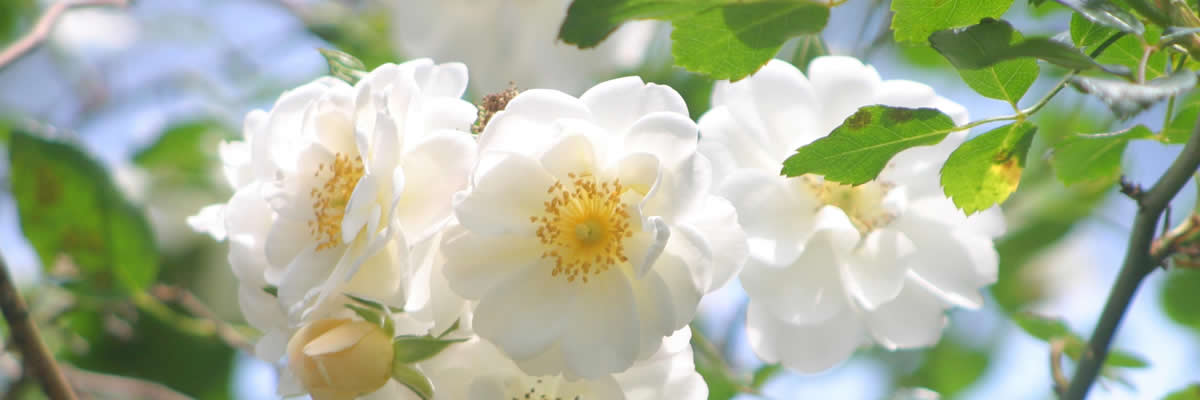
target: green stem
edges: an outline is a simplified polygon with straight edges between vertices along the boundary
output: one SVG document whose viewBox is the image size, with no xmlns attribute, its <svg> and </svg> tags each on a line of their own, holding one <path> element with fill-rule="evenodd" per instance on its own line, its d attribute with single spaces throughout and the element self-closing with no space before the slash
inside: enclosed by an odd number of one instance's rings
<svg viewBox="0 0 1200 400">
<path fill-rule="evenodd" d="M 1080 358 L 1075 374 L 1063 399 L 1070 400 L 1083 400 L 1102 367 L 1117 328 L 1143 279 L 1164 261 L 1151 256 L 1150 249 L 1157 223 L 1163 211 L 1200 166 L 1200 120 L 1198 120 L 1190 138 L 1182 152 L 1153 187 L 1136 198 L 1139 208 L 1135 218 L 1123 266 L 1113 287 L 1092 337 Z"/>
</svg>

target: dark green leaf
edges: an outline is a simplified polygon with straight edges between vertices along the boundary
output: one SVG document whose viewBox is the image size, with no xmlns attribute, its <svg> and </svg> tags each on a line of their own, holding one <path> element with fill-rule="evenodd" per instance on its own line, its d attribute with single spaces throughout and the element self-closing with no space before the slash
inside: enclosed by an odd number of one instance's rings
<svg viewBox="0 0 1200 400">
<path fill-rule="evenodd" d="M 953 121 L 940 111 L 930 108 L 916 109 L 876 105 L 861 108 L 828 135 L 801 148 L 784 162 L 782 173 L 787 176 L 797 176 L 810 173 L 824 176 L 826 180 L 854 185 L 862 184 L 875 178 L 894 155 L 908 148 L 937 144 L 955 129 Z"/>
<path fill-rule="evenodd" d="M 410 365 L 402 363 L 393 363 L 392 370 L 392 378 L 408 388 L 422 400 L 429 400 L 433 398 L 434 394 L 433 384 L 421 371 Z"/>
<path fill-rule="evenodd" d="M 1012 315 L 1014 322 L 1030 335 L 1047 342 L 1051 341 L 1055 339 L 1077 337 L 1067 326 L 1061 319 L 1047 317 L 1027 312 L 1021 312 Z"/>
<path fill-rule="evenodd" d="M 1070 34 L 1073 42 L 1081 49 L 1090 49 L 1094 46 L 1101 44 L 1116 32 L 1116 30 L 1108 28 L 1090 21 L 1086 18 L 1076 12 L 1072 16 L 1070 22 Z"/>
<path fill-rule="evenodd" d="M 278 297 L 278 287 L 273 285 L 263 286 L 262 290 L 268 294 L 274 297 Z"/>
<path fill-rule="evenodd" d="M 1018 187 L 1025 162 L 1027 153 L 1037 127 L 1028 121 L 1004 126 L 994 129 L 968 141 L 956 149 L 948 158 L 941 171 L 941 183 L 947 196 L 968 215 L 991 207 L 1006 200 Z"/>
<path fill-rule="evenodd" d="M 987 67 L 1007 60 L 1021 58 L 1037 58 L 1069 69 L 1086 70 L 1101 67 L 1093 60 L 1078 49 L 1066 43 L 1051 39 L 1038 37 L 1013 40 L 1015 32 L 1007 21 L 988 19 L 969 27 L 935 32 L 929 39 L 930 45 L 949 60 L 957 69 L 977 69 Z"/>
<path fill-rule="evenodd" d="M 354 301 L 376 311 L 385 312 L 399 312 L 404 310 L 393 309 L 382 304 L 377 301 L 369 299 L 359 296 L 347 293 L 344 294 L 344 295 Z"/>
<path fill-rule="evenodd" d="M 330 75 L 340 79 L 352 85 L 366 75 L 366 68 L 362 61 L 349 54 L 334 49 L 320 48 L 319 51 L 328 63 Z"/>
<path fill-rule="evenodd" d="M 37 252 L 44 267 L 49 271 L 60 256 L 68 256 L 79 271 L 81 280 L 87 287 L 104 291 L 120 288 L 129 293 L 141 291 L 154 281 L 159 267 L 158 253 L 153 234 L 142 212 L 127 201 L 111 180 L 104 167 L 72 145 L 40 138 L 25 132 L 17 131 L 12 134 L 10 149 L 10 169 L 12 176 L 12 191 L 16 200 L 22 230 Z"/>
<path fill-rule="evenodd" d="M 1168 394 L 1163 400 L 1200 400 L 1200 384 L 1193 384 L 1185 388 Z"/>
<path fill-rule="evenodd" d="M 1141 35 L 1144 31 L 1144 26 L 1135 16 L 1106 0 L 1055 0 L 1058 2 L 1076 11 L 1077 15 L 1081 15 L 1093 23 L 1132 34 Z"/>
<path fill-rule="evenodd" d="M 1126 119 L 1135 115 L 1158 102 L 1183 93 L 1189 90 L 1197 84 L 1197 78 L 1195 73 L 1186 69 L 1182 69 L 1166 77 L 1152 80 L 1143 84 L 1139 84 L 1116 80 L 1076 76 L 1070 78 L 1071 85 L 1081 92 L 1092 94 L 1108 105 L 1118 118 Z"/>
<path fill-rule="evenodd" d="M 1176 106 L 1177 110 L 1175 115 L 1169 125 L 1165 126 L 1162 133 L 1167 143 L 1172 144 L 1181 144 L 1186 142 L 1192 133 L 1196 125 L 1197 119 L 1200 118 L 1200 91 L 1193 91 L 1185 97 L 1177 101 Z"/>
<path fill-rule="evenodd" d="M 973 24 L 984 18 L 997 18 L 1006 12 L 1012 4 L 1012 0 L 946 0 L 940 1 L 918 0 L 894 0 L 891 7 L 894 16 L 891 24 L 896 42 L 923 42 L 934 32 L 941 30 Z"/>
<path fill-rule="evenodd" d="M 1104 134 L 1081 134 L 1072 136 L 1058 143 L 1055 147 L 1052 161 L 1057 176 L 1065 184 L 1069 185 L 1085 181 L 1106 181 L 1114 179 L 1120 175 L 1121 161 L 1124 150 L 1129 140 L 1147 138 L 1153 135 L 1144 125 L 1138 125 L 1127 130 Z"/>
<path fill-rule="evenodd" d="M 809 63 L 815 58 L 830 54 L 827 46 L 820 34 L 807 34 L 799 36 L 796 49 L 790 62 L 799 68 L 805 72 Z"/>
<path fill-rule="evenodd" d="M 394 339 L 394 363 L 399 363 L 410 364 L 426 360 L 435 356 L 448 347 L 453 344 L 467 340 L 465 339 L 441 339 L 428 336 L 399 336 Z"/>
<path fill-rule="evenodd" d="M 737 3 L 708 9 L 697 14 L 675 19 L 672 35 L 672 53 L 677 64 L 689 70 L 705 74 L 716 79 L 738 80 L 754 72 L 776 55 L 784 42 L 793 36 L 819 32 L 824 28 L 830 12 L 824 5 L 805 1 L 779 0 L 768 0 L 754 3 Z"/>
<path fill-rule="evenodd" d="M 567 15 L 560 28 L 558 36 L 562 41 L 583 48 L 589 48 L 597 45 L 622 24 L 628 21 L 638 19 L 650 19 L 669 20 L 677 17 L 694 14 L 719 4 L 730 2 L 727 0 L 574 0 L 567 11 Z"/>
<path fill-rule="evenodd" d="M 1196 333 L 1200 333 L 1200 302 L 1197 302 L 1197 293 L 1200 293 L 1200 271 L 1180 269 L 1174 269 L 1168 273 L 1165 283 L 1160 293 L 1159 301 L 1165 314 L 1176 323 L 1189 328 Z"/>
</svg>

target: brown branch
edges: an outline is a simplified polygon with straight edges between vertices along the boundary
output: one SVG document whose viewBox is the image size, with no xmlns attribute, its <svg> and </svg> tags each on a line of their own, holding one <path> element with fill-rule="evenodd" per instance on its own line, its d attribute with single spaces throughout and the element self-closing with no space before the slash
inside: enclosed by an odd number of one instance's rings
<svg viewBox="0 0 1200 400">
<path fill-rule="evenodd" d="M 28 309 L 12 281 L 6 265 L 0 260 L 0 307 L 9 327 L 11 338 L 20 351 L 26 371 L 38 379 L 47 395 L 53 400 L 75 400 L 76 397 L 52 355 L 39 335 L 37 328 L 29 316 Z"/>
<path fill-rule="evenodd" d="M 212 324 L 217 337 L 232 347 L 239 349 L 249 354 L 254 354 L 254 348 L 246 338 L 233 326 L 216 315 L 211 309 L 192 293 L 183 288 L 164 284 L 157 284 L 149 290 L 153 296 L 163 302 L 171 302 L 179 305 L 189 313 Z"/>
<path fill-rule="evenodd" d="M 4 67 L 39 45 L 47 37 L 58 20 L 64 12 L 73 7 L 109 5 L 123 7 L 128 5 L 128 0 L 69 0 L 55 3 L 48 7 L 46 11 L 41 15 L 31 31 L 0 52 L 0 68 Z"/>
<path fill-rule="evenodd" d="M 1069 384 L 1069 380 L 1063 371 L 1062 360 L 1064 354 L 1066 341 L 1061 338 L 1051 340 L 1050 363 L 1054 385 L 1054 392 L 1061 398 L 1065 393 Z"/>
<path fill-rule="evenodd" d="M 81 393 L 88 393 L 113 398 L 152 400 L 192 400 L 189 396 L 177 392 L 161 384 L 128 377 L 99 373 L 66 366 L 62 370 L 68 377 L 72 386 Z"/>
</svg>

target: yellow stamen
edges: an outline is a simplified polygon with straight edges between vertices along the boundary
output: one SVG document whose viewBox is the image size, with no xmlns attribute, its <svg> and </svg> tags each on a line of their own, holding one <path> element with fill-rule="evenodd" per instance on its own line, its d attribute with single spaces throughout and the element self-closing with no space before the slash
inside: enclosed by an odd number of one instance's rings
<svg viewBox="0 0 1200 400">
<path fill-rule="evenodd" d="M 320 163 L 313 177 L 320 177 L 328 175 L 324 184 L 311 190 L 310 195 L 315 218 L 308 222 L 310 232 L 319 243 L 317 249 L 319 251 L 333 247 L 341 243 L 341 227 L 346 207 L 357 183 L 365 173 L 361 157 L 356 156 L 352 159 L 346 155 L 337 153 L 331 167 Z"/>
<path fill-rule="evenodd" d="M 568 174 L 570 181 L 565 185 L 561 182 L 556 182 L 547 189 L 549 199 L 544 204 L 544 215 L 530 217 L 531 222 L 537 225 L 536 233 L 541 243 L 547 247 L 541 257 L 556 261 L 551 276 L 564 275 L 569 283 L 579 278 L 586 283 L 591 275 L 606 271 L 615 264 L 628 262 L 624 249 L 624 239 L 631 237 L 630 216 L 626 205 L 621 202 L 621 194 L 628 189 L 617 180 L 601 181 L 590 174 Z"/>
</svg>

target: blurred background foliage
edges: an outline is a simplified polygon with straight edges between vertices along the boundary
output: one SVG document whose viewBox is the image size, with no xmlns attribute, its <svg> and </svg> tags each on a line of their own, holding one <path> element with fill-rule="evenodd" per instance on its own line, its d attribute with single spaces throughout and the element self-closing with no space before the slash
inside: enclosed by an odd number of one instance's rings
<svg viewBox="0 0 1200 400">
<path fill-rule="evenodd" d="M 54 353 L 74 368 L 135 378 L 199 399 L 275 399 L 272 368 L 235 348 L 237 338 L 255 336 L 241 322 L 224 245 L 191 231 L 183 221 L 202 206 L 229 198 L 215 151 L 217 142 L 238 137 L 243 114 L 253 108 L 267 108 L 279 93 L 326 72 L 317 48 L 332 47 L 357 56 L 370 68 L 423 54 L 404 54 L 394 28 L 411 2 L 262 0 L 139 0 L 127 6 L 70 10 L 43 45 L 0 70 L 0 134 L 8 162 L 0 166 L 0 253 L 15 274 Z M 1155 131 L 1165 127 L 1161 109 L 1118 124 L 1099 102 L 1070 91 L 1036 116 L 1040 130 L 1018 192 L 1004 205 L 1010 231 L 996 243 L 1001 262 L 999 282 L 991 288 L 988 305 L 979 311 L 955 310 L 944 339 L 932 349 L 900 351 L 862 350 L 850 362 L 823 374 L 804 377 L 758 361 L 746 346 L 741 324 L 744 295 L 735 283 L 705 301 L 696 329 L 705 338 L 697 344 L 697 366 L 710 385 L 711 399 L 890 398 L 902 388 L 927 388 L 946 398 L 1052 398 L 1048 337 L 1090 332 L 1119 264 L 1135 206 L 1115 194 L 1115 178 L 1066 187 L 1054 176 L 1052 144 L 1072 134 L 1106 132 L 1143 123 Z M 1153 276 L 1128 315 L 1116 345 L 1129 357 L 1107 370 L 1106 390 L 1093 390 L 1093 398 L 1200 399 L 1200 389 L 1184 387 L 1200 380 L 1200 272 L 1176 270 Z M 853 0 L 834 9 L 825 33 L 794 38 L 777 56 L 802 67 L 815 56 L 828 53 L 860 56 L 877 67 L 884 79 L 911 79 L 929 83 L 943 95 L 967 106 L 975 119 L 1008 113 L 1006 104 L 975 96 L 943 57 L 927 47 L 893 44 L 887 0 Z M 654 43 L 641 64 L 619 72 L 671 86 L 683 94 L 694 118 L 708 109 L 713 80 L 672 66 L 668 53 Z M 1070 10 L 1051 2 L 1035 7 L 1018 0 L 1005 17 L 1025 31 L 1052 35 L 1070 30 Z M 1138 182 L 1151 183 L 1179 149 L 1139 141 L 1125 152 L 1123 173 Z M 52 1 L 6 0 L 0 7 L 0 43 L 10 44 L 29 29 Z M 0 360 L 0 387 L 6 399 L 45 398 L 23 373 L 12 350 L 7 348 Z M 1195 206 L 1195 182 L 1175 202 L 1175 223 Z M 1031 91 L 1044 93 L 1063 71 L 1049 67 Z M 1200 99 L 1180 100 L 1180 115 L 1193 112 Z M 194 293 L 203 309 L 170 293 Z M 128 398 L 96 390 L 95 398 Z M 486 48 L 489 37 L 472 38 Z M 486 94 L 471 90 L 472 102 Z"/>
</svg>

